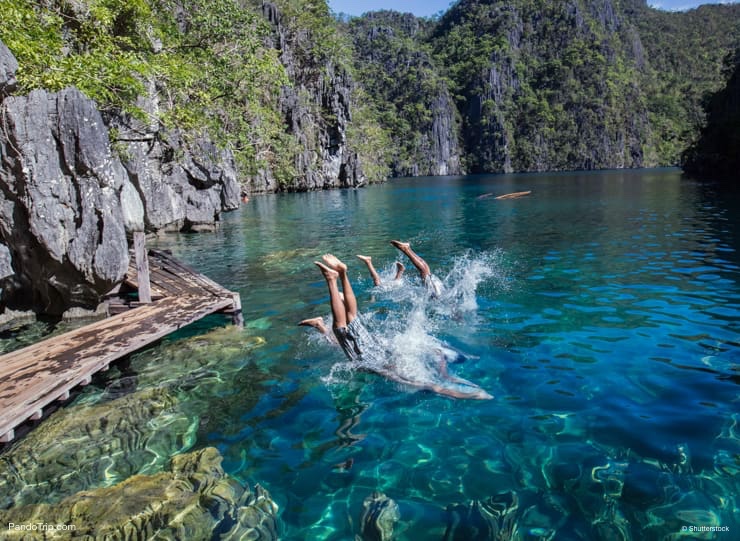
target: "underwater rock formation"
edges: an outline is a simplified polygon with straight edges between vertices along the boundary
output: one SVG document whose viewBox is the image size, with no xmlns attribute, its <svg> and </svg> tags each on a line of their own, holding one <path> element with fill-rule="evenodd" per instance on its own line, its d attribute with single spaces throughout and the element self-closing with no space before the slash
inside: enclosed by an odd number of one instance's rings
<svg viewBox="0 0 740 541">
<path fill-rule="evenodd" d="M 475 500 L 468 505 L 460 504 L 447 506 L 448 522 L 443 541 L 509 541 L 517 538 L 518 529 L 516 519 L 519 506 L 519 500 L 516 492 L 511 492 L 493 496 L 483 501 Z"/>
<path fill-rule="evenodd" d="M 0 509 L 43 500 L 52 501 L 91 487 L 111 484 L 143 471 L 155 471 L 163 466 L 171 456 L 181 450 L 191 428 L 188 419 L 173 410 L 178 401 L 173 394 L 165 390 L 154 388 L 128 395 L 118 399 L 90 406 L 81 406 L 57 411 L 39 427 L 0 456 Z"/>
<path fill-rule="evenodd" d="M 221 465 L 222 458 L 215 448 L 206 448 L 198 451 L 173 457 L 170 470 L 152 475 L 135 475 L 116 485 L 73 495 L 56 504 L 44 504 L 18 507 L 0 512 L 0 523 L 22 525 L 40 523 L 70 525 L 75 527 L 74 531 L 55 532 L 55 539 L 85 538 L 91 540 L 128 539 L 184 539 L 191 541 L 219 539 L 224 540 L 248 539 L 269 541 L 278 539 L 277 526 L 277 506 L 266 491 L 257 484 L 253 491 L 226 475 Z M 4 539 L 46 539 L 45 531 L 19 531 L 9 528 Z"/>
<path fill-rule="evenodd" d="M 363 501 L 363 512 L 361 518 L 361 541 L 391 541 L 393 538 L 393 531 L 395 523 L 400 519 L 400 515 L 397 503 L 380 492 L 374 492 Z"/>
<path fill-rule="evenodd" d="M 87 387 L 74 403 L 56 411 L 26 436 L 0 454 L 0 509 L 43 502 L 56 502 L 77 492 L 114 484 L 136 474 L 151 474 L 161 471 L 171 457 L 192 447 L 200 430 L 212 430 L 208 424 L 232 419 L 227 410 L 228 404 L 222 397 L 223 382 L 245 377 L 243 368 L 250 358 L 249 352 L 265 343 L 263 338 L 249 336 L 242 330 L 231 326 L 167 344 L 134 355 L 127 364 L 116 364 L 96 378 L 95 384 Z M 264 393 L 262 386 L 265 376 L 250 370 L 248 382 L 234 399 L 239 404 L 233 407 L 246 410 L 255 404 Z M 214 401 L 218 402 L 218 408 L 212 408 Z"/>
</svg>

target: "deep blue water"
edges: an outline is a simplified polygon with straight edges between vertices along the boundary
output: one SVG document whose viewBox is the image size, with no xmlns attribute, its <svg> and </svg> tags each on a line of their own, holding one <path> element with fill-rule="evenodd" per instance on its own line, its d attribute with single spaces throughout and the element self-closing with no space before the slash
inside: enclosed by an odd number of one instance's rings
<svg viewBox="0 0 740 541">
<path fill-rule="evenodd" d="M 677 170 L 644 171 L 400 179 L 366 189 L 255 197 L 238 211 L 227 215 L 218 234 L 167 236 L 159 242 L 218 281 L 241 292 L 246 320 L 267 341 L 248 368 L 265 375 L 256 404 L 241 410 L 239 399 L 231 400 L 195 445 L 216 445 L 226 457 L 227 469 L 242 480 L 264 484 L 280 504 L 284 539 L 350 539 L 357 531 L 364 497 L 379 489 L 400 505 L 399 539 L 443 539 L 447 506 L 515 490 L 519 499 L 517 522 L 521 538 L 590 539 L 604 538 L 673 539 L 684 526 L 728 526 L 735 534 L 711 534 L 728 540 L 739 532 L 738 497 L 740 493 L 740 273 L 739 200 L 683 178 Z M 326 286 L 312 262 L 328 251 L 348 262 L 361 310 L 369 315 L 373 330 L 417 345 L 434 336 L 476 356 L 451 368 L 496 396 L 491 401 L 455 400 L 402 387 L 372 375 L 335 373 L 344 361 L 341 351 L 295 323 L 304 318 L 329 314 Z M 474 295 L 423 303 L 414 270 L 389 243 L 390 239 L 405 239 L 456 292 L 473 283 Z M 407 281 L 401 287 L 374 289 L 362 263 L 354 255 L 369 254 L 387 279 L 397 258 L 408 264 Z M 505 201 L 477 196 L 532 189 L 530 197 Z M 351 456 L 355 462 L 348 472 L 331 468 Z"/>
<path fill-rule="evenodd" d="M 247 350 L 240 362 L 187 388 L 195 430 L 183 448 L 215 446 L 223 453 L 225 469 L 241 481 L 265 485 L 279 505 L 283 540 L 351 540 L 358 531 L 364 498 L 379 490 L 398 503 L 401 518 L 396 527 L 397 540 L 443 540 L 448 518 L 446 507 L 515 492 L 519 507 L 512 513 L 520 539 L 735 539 L 740 531 L 740 251 L 740 200 L 687 179 L 674 169 L 637 171 L 396 179 L 382 186 L 314 193 L 258 196 L 225 218 L 215 234 L 168 235 L 155 241 L 225 286 L 240 291 L 246 320 L 245 339 L 261 346 Z M 347 371 L 343 353 L 312 331 L 296 325 L 303 318 L 329 315 L 327 288 L 313 262 L 328 251 L 345 260 L 369 329 L 392 343 L 399 366 L 425 377 L 417 353 L 439 339 L 469 354 L 465 362 L 449 366 L 452 372 L 485 388 L 494 400 L 456 400 L 391 383 L 376 375 Z M 411 265 L 388 242 L 392 239 L 408 240 L 447 287 L 440 300 L 428 300 Z M 375 288 L 357 254 L 370 255 L 386 280 L 391 280 L 396 259 L 408 265 L 405 281 Z M 138 355 L 139 366 L 167 363 L 166 354 L 157 349 Z M 724 526 L 731 532 L 687 535 L 683 527 Z M 510 200 L 477 197 L 531 189 L 532 196 Z M 195 335 L 222 321 L 214 317 L 180 335 Z M 350 458 L 355 462 L 348 471 L 333 466 Z"/>
</svg>

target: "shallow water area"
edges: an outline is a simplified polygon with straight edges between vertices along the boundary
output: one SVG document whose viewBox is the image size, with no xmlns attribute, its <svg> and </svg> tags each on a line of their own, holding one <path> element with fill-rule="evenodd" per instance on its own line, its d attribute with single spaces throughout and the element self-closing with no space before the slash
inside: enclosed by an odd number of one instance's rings
<svg viewBox="0 0 740 541">
<path fill-rule="evenodd" d="M 13 487 L 22 497 L 3 506 L 55 501 L 84 488 L 111 485 L 134 473 L 159 471 L 171 455 L 213 445 L 224 456 L 224 470 L 242 482 L 263 484 L 280 507 L 281 539 L 348 540 L 360 532 L 364 499 L 377 490 L 396 501 L 401 516 L 394 529 L 398 540 L 485 539 L 471 535 L 471 523 L 481 517 L 516 539 L 734 539 L 740 531 L 740 252 L 740 199 L 666 170 L 398 179 L 365 189 L 254 197 L 238 211 L 226 215 L 217 233 L 162 236 L 155 242 L 225 286 L 241 292 L 246 328 L 217 330 L 224 320 L 213 317 L 134 357 L 129 365 L 98 379 L 61 413 L 71 416 L 85 408 L 98 412 L 120 398 L 139 396 L 130 436 L 101 436 L 110 450 L 111 462 L 101 469 L 84 441 L 49 450 L 44 459 L 82 472 L 56 484 L 42 468 L 27 476 L 25 488 Z M 296 326 L 299 320 L 320 315 L 330 322 L 327 288 L 313 262 L 329 251 L 347 262 L 364 322 L 402 372 L 421 381 L 440 377 L 431 350 L 450 348 L 448 372 L 485 389 L 493 400 L 457 400 L 397 383 L 348 365 L 341 350 L 311 329 Z M 394 238 L 409 241 L 445 286 L 440 299 L 430 299 L 410 262 L 388 243 Z M 358 254 L 370 255 L 385 283 L 375 288 Z M 510 201 L 478 196 L 528 190 L 532 195 Z M 394 283 L 395 260 L 407 265 L 403 280 Z M 729 532 L 691 532 L 688 527 L 727 527 Z"/>
</svg>

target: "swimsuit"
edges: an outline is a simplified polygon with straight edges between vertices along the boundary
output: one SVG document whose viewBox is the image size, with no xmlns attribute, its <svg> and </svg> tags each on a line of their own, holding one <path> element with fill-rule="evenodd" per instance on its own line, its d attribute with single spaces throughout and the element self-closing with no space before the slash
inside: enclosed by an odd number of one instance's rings
<svg viewBox="0 0 740 541">
<path fill-rule="evenodd" d="M 353 361 L 358 361 L 363 354 L 373 351 L 375 342 L 361 322 L 359 316 L 354 319 L 345 327 L 340 327 L 334 328 L 334 333 L 339 344 L 349 359 Z"/>
</svg>

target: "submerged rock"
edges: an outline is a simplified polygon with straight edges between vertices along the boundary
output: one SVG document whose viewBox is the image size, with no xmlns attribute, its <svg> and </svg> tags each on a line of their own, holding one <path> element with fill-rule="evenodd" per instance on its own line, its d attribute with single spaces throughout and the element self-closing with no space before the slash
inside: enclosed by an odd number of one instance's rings
<svg viewBox="0 0 740 541">
<path fill-rule="evenodd" d="M 374 492 L 363 501 L 363 512 L 361 518 L 361 541 L 391 541 L 393 538 L 393 531 L 395 523 L 400 519 L 400 515 L 397 503 L 382 493 L 378 492 Z"/>
<path fill-rule="evenodd" d="M 185 539 L 189 541 L 246 539 L 271 541 L 278 539 L 277 526 L 277 506 L 266 491 L 256 484 L 254 492 L 226 475 L 221 465 L 222 457 L 215 448 L 206 448 L 196 452 L 175 456 L 168 471 L 152 475 L 136 475 L 114 486 L 78 493 L 57 503 L 17 507 L 0 513 L 0 523 L 21 525 L 42 523 L 70 525 L 75 527 L 74 531 L 54 532 L 54 539 L 84 538 L 91 540 L 130 539 Z M 46 532 L 7 529 L 5 539 L 46 539 Z"/>
<path fill-rule="evenodd" d="M 461 504 L 447 506 L 448 522 L 443 541 L 508 541 L 518 538 L 517 514 L 519 507 L 518 497 L 515 491 L 496 495 L 484 500 L 475 500 L 467 505 Z"/>
<path fill-rule="evenodd" d="M 173 394 L 165 390 L 156 388 L 142 391 L 105 403 L 59 410 L 36 429 L 0 456 L 0 509 L 42 501 L 55 501 L 81 490 L 118 482 L 134 474 L 161 469 L 170 457 L 182 449 L 193 426 L 188 419 L 174 410 L 177 400 Z"/>
</svg>

